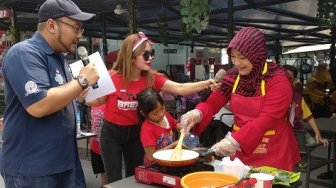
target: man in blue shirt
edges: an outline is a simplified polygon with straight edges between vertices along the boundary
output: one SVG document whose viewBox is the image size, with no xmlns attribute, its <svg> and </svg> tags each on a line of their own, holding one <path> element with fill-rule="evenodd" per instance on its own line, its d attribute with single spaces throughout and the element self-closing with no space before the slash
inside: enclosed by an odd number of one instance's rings
<svg viewBox="0 0 336 188">
<path fill-rule="evenodd" d="M 5 182 L 6 187 L 23 187 L 27 188 L 42 187 L 48 188 L 53 187 L 65 188 L 80 187 L 85 187 L 85 182 L 78 155 L 76 141 L 75 106 L 74 99 L 84 90 L 98 81 L 98 72 L 92 62 L 80 70 L 79 76 L 73 79 L 68 64 L 65 59 L 65 53 L 72 53 L 76 52 L 76 46 L 83 33 L 83 22 L 91 19 L 96 15 L 83 12 L 70 0 L 47 0 L 41 6 L 38 13 L 39 21 L 37 31 L 31 39 L 16 44 L 6 54 L 3 63 L 3 69 L 5 88 L 5 97 L 6 109 L 4 114 L 3 145 L 0 154 L 0 170 Z M 81 177 L 83 181 L 77 183 Z"/>
</svg>

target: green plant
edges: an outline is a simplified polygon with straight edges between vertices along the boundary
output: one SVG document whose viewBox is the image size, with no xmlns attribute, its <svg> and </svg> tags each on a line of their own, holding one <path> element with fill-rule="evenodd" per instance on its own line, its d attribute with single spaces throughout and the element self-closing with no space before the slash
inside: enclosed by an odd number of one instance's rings
<svg viewBox="0 0 336 188">
<path fill-rule="evenodd" d="M 128 12 L 128 30 L 129 34 L 133 34 L 137 33 L 137 26 L 136 17 L 137 11 L 136 7 L 135 0 L 129 0 L 128 9 L 127 14 Z"/>
<path fill-rule="evenodd" d="M 334 0 L 318 0 L 318 6 L 317 13 L 316 17 L 319 24 L 320 25 L 326 25 L 330 28 L 336 25 L 336 1 Z"/>
<path fill-rule="evenodd" d="M 16 39 L 16 28 L 13 26 L 9 26 L 8 30 L 6 31 L 7 41 L 10 42 L 11 46 L 12 45 L 17 42 Z"/>
<path fill-rule="evenodd" d="M 199 33 L 207 27 L 209 20 L 210 9 L 210 5 L 209 5 L 211 0 L 182 0 L 180 1 L 181 11 L 180 9 L 182 19 L 182 23 L 184 26 L 182 27 L 186 37 L 190 39 L 192 35 L 191 34 L 194 30 L 198 33 Z"/>
<path fill-rule="evenodd" d="M 324 25 L 328 26 L 331 30 L 331 39 L 330 56 L 330 60 L 331 64 L 330 68 L 336 70 L 335 50 L 335 46 L 336 28 L 336 1 L 334 0 L 318 0 L 318 6 L 316 18 L 317 18 L 317 22 L 318 22 L 320 26 Z"/>
<path fill-rule="evenodd" d="M 158 28 L 159 38 L 162 44 L 164 44 L 166 47 L 168 44 L 168 30 L 167 15 L 161 12 L 161 13 L 158 14 L 157 19 Z"/>
</svg>

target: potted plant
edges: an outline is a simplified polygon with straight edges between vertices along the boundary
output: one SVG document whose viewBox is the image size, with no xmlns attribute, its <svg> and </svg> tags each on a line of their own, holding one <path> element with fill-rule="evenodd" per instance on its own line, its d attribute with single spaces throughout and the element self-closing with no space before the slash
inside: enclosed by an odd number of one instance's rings
<svg viewBox="0 0 336 188">
<path fill-rule="evenodd" d="M 180 9 L 183 27 L 182 27 L 184 32 L 186 36 L 190 39 L 192 35 L 191 33 L 195 30 L 198 34 L 199 33 L 207 27 L 209 21 L 210 9 L 210 5 L 209 5 L 211 0 L 181 0 L 180 3 L 181 9 Z"/>
<path fill-rule="evenodd" d="M 329 26 L 327 27 L 331 29 L 331 38 L 330 57 L 330 64 L 332 65 L 329 67 L 335 71 L 336 71 L 335 48 L 336 28 L 336 1 L 334 0 L 318 0 L 318 4 L 317 15 L 316 14 L 317 21 L 320 26 L 324 25 Z"/>
<path fill-rule="evenodd" d="M 164 44 L 166 47 L 168 44 L 168 33 L 167 29 L 168 31 L 167 15 L 161 12 L 161 13 L 158 14 L 157 19 L 158 28 L 159 38 L 162 44 Z"/>
<path fill-rule="evenodd" d="M 16 40 L 16 28 L 13 26 L 9 26 L 8 31 L 7 29 L 6 34 L 7 38 L 6 39 L 9 45 L 10 46 L 14 45 L 17 41 Z"/>
</svg>

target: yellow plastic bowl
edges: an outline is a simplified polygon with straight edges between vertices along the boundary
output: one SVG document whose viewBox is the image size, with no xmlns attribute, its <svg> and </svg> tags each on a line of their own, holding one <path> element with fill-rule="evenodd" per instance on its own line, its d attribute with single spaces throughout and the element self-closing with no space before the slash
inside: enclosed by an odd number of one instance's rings
<svg viewBox="0 0 336 188">
<path fill-rule="evenodd" d="M 181 181 L 181 185 L 185 188 L 200 188 L 224 186 L 234 183 L 238 182 L 239 178 L 233 175 L 226 173 L 217 172 L 209 171 L 200 171 L 202 172 L 197 172 L 186 175 L 182 177 Z"/>
</svg>

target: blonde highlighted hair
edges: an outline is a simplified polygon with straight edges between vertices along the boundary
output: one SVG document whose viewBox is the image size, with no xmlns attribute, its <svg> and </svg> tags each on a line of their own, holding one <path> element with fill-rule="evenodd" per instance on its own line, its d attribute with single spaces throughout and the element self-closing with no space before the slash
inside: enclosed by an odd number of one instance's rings
<svg viewBox="0 0 336 188">
<path fill-rule="evenodd" d="M 140 38 L 137 34 L 131 34 L 124 39 L 121 46 L 120 50 L 119 50 L 117 59 L 113 66 L 113 70 L 117 71 L 117 73 L 122 75 L 124 83 L 127 87 L 129 86 L 131 82 L 132 76 L 134 73 L 135 63 L 136 57 L 141 55 L 145 50 L 146 46 L 146 42 L 144 42 L 132 52 L 134 43 Z M 143 71 L 141 76 L 145 76 L 147 81 L 147 86 L 151 88 L 154 84 L 153 74 L 159 75 L 161 74 L 156 71 L 151 69 L 150 71 Z"/>
</svg>

